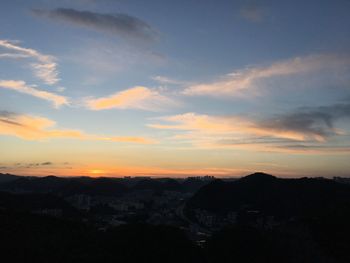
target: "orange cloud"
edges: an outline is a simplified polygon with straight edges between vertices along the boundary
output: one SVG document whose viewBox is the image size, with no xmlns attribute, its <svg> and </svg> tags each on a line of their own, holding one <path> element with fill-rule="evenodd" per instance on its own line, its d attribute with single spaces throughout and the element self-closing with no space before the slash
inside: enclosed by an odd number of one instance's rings
<svg viewBox="0 0 350 263">
<path fill-rule="evenodd" d="M 0 80 L 0 88 L 8 89 L 17 91 L 18 92 L 26 94 L 42 99 L 52 102 L 55 108 L 56 107 L 57 108 L 63 105 L 68 105 L 69 103 L 68 99 L 66 97 L 49 92 L 36 89 L 36 88 L 29 86 L 23 81 L 9 80 Z"/>
<path fill-rule="evenodd" d="M 96 99 L 87 99 L 86 103 L 88 107 L 93 110 L 118 109 L 138 109 L 155 111 L 163 109 L 165 106 L 174 105 L 174 101 L 162 95 L 156 90 L 150 89 L 146 87 L 138 86 L 122 91 L 116 93 L 109 96 Z"/>
<path fill-rule="evenodd" d="M 109 137 L 93 136 L 89 136 L 92 138 L 96 140 L 106 141 L 119 142 L 133 143 L 144 144 L 153 144 L 158 143 L 158 141 L 154 139 L 141 137 L 137 137 L 121 136 Z"/>
<path fill-rule="evenodd" d="M 85 136 L 82 132 L 75 130 L 71 130 L 51 129 L 55 124 L 55 122 L 46 118 L 39 117 L 35 116 L 23 115 L 17 115 L 9 113 L 9 114 L 1 116 L 0 121 L 0 134 L 5 135 L 9 135 L 18 137 L 22 139 L 29 140 L 40 140 L 52 138 L 81 138 Z"/>
<path fill-rule="evenodd" d="M 141 137 L 112 137 L 108 139 L 111 141 L 124 142 L 136 143 L 145 144 L 152 144 L 157 143 L 157 141 L 153 139 Z"/>
<path fill-rule="evenodd" d="M 184 114 L 158 118 L 159 122 L 147 125 L 156 129 L 165 129 L 186 132 L 177 134 L 167 139 L 191 145 L 197 148 L 206 149 L 226 149 L 243 150 L 259 152 L 269 152 L 318 154 L 328 153 L 337 154 L 349 153 L 350 146 L 335 146 L 326 141 L 327 137 L 327 133 L 323 134 L 316 129 L 290 126 L 276 125 L 269 125 L 268 123 L 237 116 L 218 116 L 202 115 L 194 113 L 188 113 Z"/>
<path fill-rule="evenodd" d="M 37 116 L 21 115 L 5 112 L 0 112 L 0 135 L 6 135 L 15 136 L 22 139 L 27 140 L 44 140 L 56 138 L 66 138 L 86 140 L 106 141 L 119 142 L 131 143 L 146 144 L 156 143 L 156 141 L 150 138 L 121 136 L 109 137 L 84 133 L 84 132 L 78 130 L 64 129 L 56 129 L 54 128 L 56 124 L 55 122 L 49 119 Z"/>
<path fill-rule="evenodd" d="M 296 131 L 265 127 L 253 121 L 246 118 L 234 116 L 230 117 L 218 116 L 201 115 L 193 113 L 184 114 L 160 118 L 159 119 L 163 121 L 170 122 L 170 124 L 149 124 L 150 127 L 159 129 L 183 130 L 200 132 L 203 135 L 207 135 L 211 134 L 216 136 L 221 135 L 229 135 L 239 139 L 247 138 L 249 135 L 254 136 L 263 136 L 287 139 L 299 141 L 304 141 L 311 138 L 318 141 L 323 141 L 324 139 L 318 134 L 307 134 Z"/>
</svg>

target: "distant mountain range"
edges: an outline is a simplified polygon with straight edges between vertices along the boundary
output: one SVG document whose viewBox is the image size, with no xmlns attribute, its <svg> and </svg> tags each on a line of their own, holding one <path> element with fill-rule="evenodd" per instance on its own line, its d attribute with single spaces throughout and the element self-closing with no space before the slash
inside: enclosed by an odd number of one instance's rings
<svg viewBox="0 0 350 263">
<path fill-rule="evenodd" d="M 194 192 L 210 181 L 207 180 L 203 180 L 195 178 L 191 178 L 180 180 L 165 178 L 160 179 L 138 178 L 111 178 L 71 177 L 58 177 L 54 176 L 38 177 L 27 177 L 8 174 L 0 174 L 0 191 L 6 191 L 22 193 L 48 193 L 64 195 L 81 194 L 95 195 L 116 196 L 124 194 L 131 191 L 140 190 L 165 191 L 190 192 Z"/>
<path fill-rule="evenodd" d="M 14 175 L 10 174 L 7 173 L 7 174 L 0 173 L 0 183 L 7 182 L 17 179 L 19 176 Z"/>
</svg>

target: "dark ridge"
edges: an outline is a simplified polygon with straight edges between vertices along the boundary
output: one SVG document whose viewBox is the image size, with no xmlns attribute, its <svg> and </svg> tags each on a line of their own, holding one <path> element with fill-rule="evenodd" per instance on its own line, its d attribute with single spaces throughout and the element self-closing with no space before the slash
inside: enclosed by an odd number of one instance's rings
<svg viewBox="0 0 350 263">
<path fill-rule="evenodd" d="M 0 183 L 2 183 L 12 181 L 18 178 L 18 176 L 7 173 L 6 174 L 0 173 Z"/>
<path fill-rule="evenodd" d="M 64 178 L 53 176 L 49 176 L 45 177 L 18 177 L 14 180 L 3 183 L 0 186 L 0 190 L 5 191 L 21 193 L 51 193 L 61 195 L 88 194 L 95 195 L 118 196 L 128 191 L 128 187 L 118 180 L 114 179 L 104 178 L 90 179 L 84 178 Z"/>
<path fill-rule="evenodd" d="M 269 181 L 277 179 L 278 178 L 272 175 L 261 172 L 257 172 L 252 174 L 251 174 L 240 179 L 240 180 L 245 181 L 249 180 L 251 181 L 260 182 Z"/>
<path fill-rule="evenodd" d="M 217 213 L 227 213 L 231 211 L 238 211 L 245 209 L 261 211 L 268 214 L 285 217 L 309 214 L 321 211 L 327 207 L 342 205 L 350 199 L 350 186 L 345 184 L 336 183 L 334 180 L 314 178 L 286 179 L 277 178 L 270 175 L 257 173 L 233 182 L 228 182 L 216 180 L 201 188 L 187 203 L 188 208 L 194 209 L 198 208 L 203 209 Z"/>
</svg>

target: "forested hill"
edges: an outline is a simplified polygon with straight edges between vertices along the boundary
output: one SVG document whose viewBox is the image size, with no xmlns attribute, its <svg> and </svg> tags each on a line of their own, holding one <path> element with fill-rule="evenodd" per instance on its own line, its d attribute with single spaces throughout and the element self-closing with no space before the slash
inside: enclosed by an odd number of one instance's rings
<svg viewBox="0 0 350 263">
<path fill-rule="evenodd" d="M 228 182 L 221 180 L 216 180 L 201 188 L 188 202 L 188 208 L 198 208 L 221 214 L 231 211 L 249 210 L 253 210 L 277 216 L 285 216 L 312 215 L 313 213 L 326 212 L 340 208 L 346 208 L 350 210 L 350 186 L 345 184 L 338 183 L 333 180 L 320 178 L 281 179 L 264 173 L 256 173 L 232 182 Z"/>
</svg>

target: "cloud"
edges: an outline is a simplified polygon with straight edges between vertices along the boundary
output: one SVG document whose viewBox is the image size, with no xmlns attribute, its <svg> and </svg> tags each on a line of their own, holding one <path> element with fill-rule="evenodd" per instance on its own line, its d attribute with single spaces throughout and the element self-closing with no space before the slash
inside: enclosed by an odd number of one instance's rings
<svg viewBox="0 0 350 263">
<path fill-rule="evenodd" d="M 50 85 L 56 84 L 60 79 L 58 78 L 58 74 L 56 59 L 55 57 L 49 55 L 45 55 L 33 49 L 25 48 L 7 40 L 0 40 L 0 46 L 7 49 L 12 51 L 16 53 L 6 53 L 0 54 L 0 58 L 12 58 L 16 59 L 27 58 L 34 58 L 38 62 L 30 64 L 36 76 L 47 84 Z"/>
<path fill-rule="evenodd" d="M 88 108 L 93 110 L 118 109 L 138 109 L 154 111 L 162 110 L 167 106 L 174 106 L 176 103 L 172 100 L 160 94 L 159 91 L 145 87 L 137 86 L 132 88 L 118 92 L 109 96 L 95 99 L 87 99 L 86 104 Z"/>
<path fill-rule="evenodd" d="M 28 58 L 31 56 L 23 54 L 6 53 L 1 53 L 3 54 L 0 54 L 0 58 L 11 58 L 15 59 Z"/>
<path fill-rule="evenodd" d="M 16 164 L 15 166 L 16 168 L 20 168 L 20 166 L 23 168 L 30 168 L 35 167 L 46 166 L 50 166 L 54 164 L 51 162 L 44 162 L 42 163 L 28 163 L 18 164 L 20 165 Z"/>
<path fill-rule="evenodd" d="M 68 105 L 69 101 L 66 97 L 49 92 L 45 91 L 39 90 L 31 86 L 28 86 L 24 81 L 10 80 L 0 80 L 0 88 L 8 89 L 17 91 L 18 92 L 26 94 L 42 99 L 49 101 L 57 108 L 63 105 Z"/>
<path fill-rule="evenodd" d="M 44 162 L 40 164 L 43 166 L 51 165 L 54 163 L 50 162 Z"/>
<path fill-rule="evenodd" d="M 299 57 L 274 63 L 267 66 L 254 67 L 236 71 L 224 76 L 221 80 L 210 83 L 197 84 L 187 87 L 182 93 L 189 96 L 212 96 L 216 97 L 241 96 L 249 92 L 253 92 L 254 88 L 258 88 L 262 81 L 267 79 L 307 73 L 324 70 L 324 69 L 331 70 L 335 70 L 350 65 L 350 56 L 330 55 L 311 55 L 304 57 Z"/>
<path fill-rule="evenodd" d="M 143 21 L 137 18 L 124 13 L 108 14 L 104 14 L 87 11 L 81 11 L 73 9 L 60 8 L 52 10 L 44 10 L 36 9 L 32 11 L 36 16 L 47 17 L 53 19 L 65 21 L 75 25 L 87 28 L 111 33 L 115 35 L 130 39 L 130 38 L 134 38 L 146 40 L 153 40 L 157 37 L 157 33 L 150 25 Z"/>
<path fill-rule="evenodd" d="M 148 70 L 152 67 L 156 67 L 163 66 L 166 61 L 165 57 L 149 49 L 141 48 L 141 49 L 127 43 L 120 43 L 116 45 L 115 41 L 107 40 L 95 39 L 85 43 L 84 42 L 79 50 L 74 50 L 67 55 L 69 62 L 80 68 L 83 74 L 82 79 L 83 84 L 91 85 L 104 84 L 110 80 L 114 80 L 117 75 L 123 75 L 131 70 L 135 71 L 142 70 Z"/>
<path fill-rule="evenodd" d="M 346 145 L 330 144 L 322 145 L 316 144 L 312 142 L 306 142 L 303 144 L 294 144 L 291 142 L 286 141 L 284 142 L 282 141 L 274 143 L 264 142 L 258 142 L 250 141 L 252 142 L 243 143 L 239 141 L 216 141 L 207 141 L 197 145 L 199 147 L 209 149 L 229 149 L 250 151 L 257 152 L 271 152 L 275 153 L 296 154 L 327 154 L 325 155 L 334 154 L 348 154 L 350 151 L 350 145 Z"/>
<path fill-rule="evenodd" d="M 350 145 L 335 145 L 337 146 L 331 145 L 332 146 L 327 145 L 297 144 L 290 144 L 288 145 L 284 145 L 278 146 L 275 148 L 280 148 L 280 150 L 288 153 L 305 153 L 320 154 L 325 153 L 323 154 L 336 153 L 343 154 L 343 153 L 347 154 L 350 153 Z"/>
<path fill-rule="evenodd" d="M 259 151 L 269 151 L 295 153 L 305 152 L 314 153 L 325 152 L 328 150 L 335 153 L 337 148 L 339 148 L 339 153 L 347 152 L 350 147 L 345 145 L 339 146 L 327 143 L 332 136 L 342 136 L 346 133 L 334 127 L 335 122 L 341 118 L 350 118 L 350 104 L 344 103 L 323 107 L 305 108 L 297 110 L 294 112 L 278 115 L 260 120 L 239 116 L 218 116 L 190 113 L 157 118 L 158 123 L 149 124 L 148 126 L 156 129 L 165 129 L 186 132 L 177 134 L 170 139 L 192 144 L 196 147 L 203 148 L 229 148 Z"/>
<path fill-rule="evenodd" d="M 18 114 L 5 111 L 0 111 L 0 135 L 14 136 L 26 140 L 46 140 L 58 138 L 64 138 L 86 140 L 104 141 L 121 142 L 130 143 L 147 144 L 156 143 L 157 141 L 150 138 L 138 137 L 127 137 L 121 136 L 109 137 L 91 134 L 88 134 L 78 130 L 68 129 L 59 129 L 55 128 L 56 124 L 55 122 L 49 119 L 41 117 L 21 114 Z"/>
<path fill-rule="evenodd" d="M 160 120 L 171 123 L 163 124 L 150 124 L 149 126 L 153 128 L 162 129 L 181 130 L 194 131 L 209 135 L 229 135 L 238 138 L 246 138 L 250 136 L 259 136 L 277 138 L 288 139 L 298 141 L 304 141 L 308 139 L 318 139 L 320 135 L 312 133 L 306 133 L 297 129 L 288 129 L 277 126 L 265 126 L 254 120 L 237 116 L 218 116 L 202 115 L 194 113 L 186 113 L 184 114 L 160 118 Z"/>
<path fill-rule="evenodd" d="M 251 22 L 261 22 L 266 14 L 266 11 L 262 8 L 260 6 L 254 5 L 249 5 L 241 8 L 239 12 L 240 16 L 247 20 Z"/>
<path fill-rule="evenodd" d="M 350 119 L 350 103 L 342 103 L 328 106 L 314 107 L 306 107 L 302 108 L 290 113 L 280 115 L 268 120 L 264 120 L 263 122 L 260 122 L 260 126 L 266 128 L 270 129 L 287 130 L 291 130 L 312 136 L 316 139 L 320 141 L 324 141 L 330 136 L 342 134 L 342 131 L 334 127 L 334 123 L 338 120 L 344 118 Z"/>
<path fill-rule="evenodd" d="M 147 144 L 153 144 L 158 143 L 155 139 L 140 137 L 129 137 L 126 136 L 122 137 L 111 137 L 101 138 L 98 140 L 105 140 L 115 142 L 123 142 L 130 143 Z"/>
<path fill-rule="evenodd" d="M 84 137 L 83 133 L 79 131 L 75 130 L 51 129 L 55 126 L 55 122 L 46 118 L 34 116 L 26 115 L 21 115 L 13 113 L 5 112 L 0 112 L 0 135 L 10 135 L 18 137 L 22 139 L 29 140 L 43 140 L 51 138 L 80 138 Z"/>
<path fill-rule="evenodd" d="M 48 170 L 45 169 L 50 169 L 54 168 L 55 170 L 57 169 L 68 168 L 65 166 L 69 163 L 55 163 L 50 161 L 47 161 L 43 162 L 32 162 L 26 163 L 28 162 L 16 163 L 13 164 L 7 163 L 5 168 L 4 166 L 3 169 L 13 170 L 15 174 L 18 171 L 24 171 L 29 169 L 32 170 L 41 171 L 42 169 L 44 174 L 44 171 L 49 173 L 50 174 L 52 173 Z M 1 170 L 1 166 L 0 168 Z"/>
<path fill-rule="evenodd" d="M 159 75 L 157 76 L 152 77 L 152 81 L 153 80 L 160 83 L 161 84 L 180 85 L 184 85 L 186 83 L 183 81 L 181 81 L 169 78 L 170 77 L 160 76 Z"/>
</svg>

